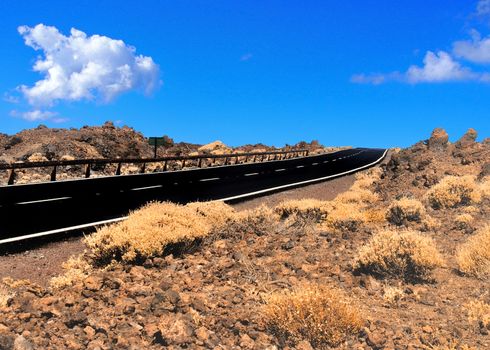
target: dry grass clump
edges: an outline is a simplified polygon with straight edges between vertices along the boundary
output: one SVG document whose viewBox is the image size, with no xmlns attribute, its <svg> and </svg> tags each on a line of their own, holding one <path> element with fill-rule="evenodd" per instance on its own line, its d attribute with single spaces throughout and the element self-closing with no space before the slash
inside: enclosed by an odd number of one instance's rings
<svg viewBox="0 0 490 350">
<path fill-rule="evenodd" d="M 381 277 L 400 278 L 409 281 L 413 281 L 424 280 L 428 278 L 430 272 L 435 268 L 443 265 L 443 260 L 437 249 L 432 239 L 423 236 L 415 231 L 380 231 L 372 237 L 370 241 L 365 246 L 361 248 L 354 264 L 354 268 L 359 271 L 373 274 Z"/>
<path fill-rule="evenodd" d="M 462 231 L 469 233 L 473 231 L 472 222 L 473 224 L 474 219 L 471 215 L 467 213 L 462 213 L 464 214 L 460 214 L 455 217 L 455 224 L 456 228 Z"/>
<path fill-rule="evenodd" d="M 370 223 L 375 225 L 379 225 L 384 223 L 386 219 L 386 212 L 384 209 L 378 208 L 368 208 L 363 212 L 364 218 L 366 223 Z"/>
<path fill-rule="evenodd" d="M 483 178 L 480 183 L 480 189 L 484 197 L 490 198 L 490 176 L 487 176 Z"/>
<path fill-rule="evenodd" d="M 430 205 L 435 209 L 447 208 L 451 208 L 463 205 L 468 205 L 480 202 L 481 198 L 481 192 L 477 185 L 473 176 L 468 175 L 466 176 L 445 176 L 439 183 L 435 185 L 427 192 L 426 196 Z"/>
<path fill-rule="evenodd" d="M 261 236 L 275 231 L 279 222 L 279 217 L 274 210 L 264 205 L 262 205 L 254 209 L 248 210 L 241 212 L 236 215 L 235 222 L 239 228 L 240 232 L 248 233 L 252 233 Z"/>
<path fill-rule="evenodd" d="M 221 201 L 211 201 L 207 202 L 195 202 L 187 204 L 186 207 L 195 210 L 196 213 L 204 217 L 207 221 L 212 227 L 217 228 L 221 227 L 234 218 L 235 214 L 234 208 L 230 206 Z"/>
<path fill-rule="evenodd" d="M 393 306 L 396 305 L 403 299 L 405 294 L 403 289 L 399 287 L 393 286 L 385 286 L 383 292 L 383 298 L 386 303 Z"/>
<path fill-rule="evenodd" d="M 0 308 L 7 307 L 12 299 L 15 295 L 15 293 L 6 286 L 4 285 L 0 285 Z"/>
<path fill-rule="evenodd" d="M 235 213 L 234 217 L 226 224 L 212 231 L 212 234 L 206 240 L 214 240 L 230 238 L 236 238 L 241 239 L 247 234 L 252 234 L 260 236 L 276 232 L 282 224 L 279 215 L 272 209 L 264 205 L 263 205 L 256 208 Z"/>
<path fill-rule="evenodd" d="M 70 257 L 67 261 L 62 264 L 62 268 L 66 271 L 64 273 L 58 276 L 53 277 L 50 281 L 50 285 L 52 288 L 59 289 L 71 286 L 89 276 L 92 271 L 92 267 L 84 257 L 82 254 L 78 256 Z"/>
<path fill-rule="evenodd" d="M 461 246 L 458 250 L 456 258 L 459 266 L 459 270 L 463 273 L 475 277 L 482 278 L 490 276 L 490 226 L 488 225 L 481 229 L 464 243 Z"/>
<path fill-rule="evenodd" d="M 425 209 L 422 203 L 416 199 L 406 198 L 401 198 L 401 199 L 393 201 L 388 208 L 386 215 L 386 219 L 391 223 L 398 226 L 407 225 L 412 222 L 420 223 L 426 214 Z"/>
<path fill-rule="evenodd" d="M 379 167 L 375 167 L 369 169 L 365 171 L 359 172 L 355 174 L 356 181 L 352 187 L 352 189 L 369 189 L 374 183 L 375 182 L 380 179 L 382 173 L 382 169 Z"/>
<path fill-rule="evenodd" d="M 154 202 L 148 204 L 140 209 L 133 212 L 129 215 L 128 219 L 122 222 L 104 227 L 85 239 L 86 244 L 92 251 L 95 260 L 102 262 L 108 262 L 112 260 L 121 260 L 125 262 L 133 262 L 156 256 L 162 255 L 166 249 L 179 247 L 180 248 L 191 245 L 197 239 L 203 238 L 209 233 L 211 226 L 204 216 L 198 214 L 193 208 L 175 204 Z"/>
<path fill-rule="evenodd" d="M 467 312 L 469 322 L 477 322 L 480 328 L 485 328 L 490 329 L 490 304 L 486 303 L 482 300 L 475 299 L 466 304 L 465 308 Z"/>
<path fill-rule="evenodd" d="M 293 344 L 306 339 L 316 349 L 325 349 L 339 344 L 348 336 L 360 332 L 363 322 L 358 310 L 339 290 L 327 286 L 306 284 L 291 291 L 274 293 L 266 298 L 266 305 L 263 310 L 265 321 L 270 330 L 285 342 Z"/>
<path fill-rule="evenodd" d="M 302 199 L 298 200 L 290 200 L 284 201 L 278 204 L 274 209 L 275 212 L 280 215 L 281 218 L 287 218 L 291 216 L 295 216 L 303 218 L 309 218 L 314 221 L 319 222 L 323 221 L 326 217 L 331 207 L 330 202 L 313 199 Z"/>
<path fill-rule="evenodd" d="M 355 203 L 370 204 L 379 201 L 379 196 L 367 189 L 362 188 L 358 188 L 352 189 L 352 188 L 345 192 L 338 195 L 335 199 L 336 202 L 351 203 Z"/>
<path fill-rule="evenodd" d="M 353 232 L 357 230 L 366 220 L 366 218 L 360 207 L 358 205 L 345 203 L 336 203 L 335 205 L 328 215 L 325 224 L 326 227 L 335 230 L 333 231 L 343 232 L 348 231 Z"/>
</svg>

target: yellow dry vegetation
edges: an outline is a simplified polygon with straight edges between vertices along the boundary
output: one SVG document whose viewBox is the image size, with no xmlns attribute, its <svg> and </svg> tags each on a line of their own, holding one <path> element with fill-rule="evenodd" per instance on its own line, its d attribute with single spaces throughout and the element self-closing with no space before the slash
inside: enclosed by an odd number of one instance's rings
<svg viewBox="0 0 490 350">
<path fill-rule="evenodd" d="M 435 185 L 426 193 L 426 197 L 429 203 L 434 209 L 451 208 L 463 205 L 469 205 L 475 203 L 479 203 L 481 199 L 481 191 L 476 182 L 474 176 L 468 175 L 464 176 L 445 176 L 439 183 Z"/>
<path fill-rule="evenodd" d="M 356 180 L 352 187 L 354 189 L 368 189 L 378 180 L 379 180 L 382 173 L 382 169 L 379 167 L 374 167 L 376 168 L 372 168 L 365 171 L 359 172 L 355 175 Z"/>
<path fill-rule="evenodd" d="M 101 261 L 121 260 L 127 262 L 131 262 L 163 254 L 166 248 L 175 245 L 185 246 L 191 244 L 197 239 L 205 237 L 210 231 L 212 226 L 204 216 L 197 213 L 196 208 L 165 202 L 153 202 L 131 213 L 125 221 L 98 229 L 94 234 L 86 237 L 85 242 L 92 252 L 96 260 Z"/>
<path fill-rule="evenodd" d="M 374 225 L 380 225 L 384 223 L 385 223 L 386 217 L 386 211 L 385 209 L 375 208 L 369 208 L 365 210 L 363 214 L 364 214 L 365 221 L 366 223 L 370 223 Z"/>
<path fill-rule="evenodd" d="M 15 295 L 15 293 L 6 286 L 4 285 L 0 285 L 0 308 L 5 307 L 7 307 L 10 301 Z"/>
<path fill-rule="evenodd" d="M 70 257 L 68 261 L 67 261 L 62 264 L 62 268 L 64 269 L 64 273 L 58 276 L 51 278 L 50 282 L 50 286 L 53 288 L 58 289 L 66 287 L 71 286 L 89 276 L 92 271 L 92 266 L 85 260 L 83 255 L 76 256 Z"/>
<path fill-rule="evenodd" d="M 383 297 L 384 301 L 390 305 L 396 305 L 399 301 L 403 299 L 404 295 L 404 291 L 402 288 L 395 286 L 385 286 L 383 292 Z"/>
<path fill-rule="evenodd" d="M 472 228 L 472 224 L 474 220 L 473 216 L 467 213 L 463 213 L 456 216 L 454 221 L 455 221 L 456 228 L 460 230 L 469 232 Z"/>
<path fill-rule="evenodd" d="M 241 232 L 253 233 L 260 236 L 271 232 L 272 231 L 277 229 L 279 218 L 278 214 L 272 208 L 262 205 L 256 208 L 236 213 L 234 220 L 235 227 Z"/>
<path fill-rule="evenodd" d="M 354 263 L 354 268 L 358 270 L 385 277 L 397 278 L 401 278 L 409 281 L 416 280 L 426 279 L 431 271 L 435 268 L 443 265 L 443 260 L 435 245 L 433 240 L 415 231 L 408 230 L 404 231 L 395 231 L 385 230 L 375 234 L 366 245 L 361 248 Z"/>
<path fill-rule="evenodd" d="M 482 300 L 478 299 L 474 299 L 467 303 L 464 307 L 467 312 L 469 322 L 476 322 L 480 327 L 487 328 L 490 326 L 490 305 Z"/>
<path fill-rule="evenodd" d="M 278 204 L 273 210 L 282 218 L 286 218 L 297 215 L 297 216 L 314 218 L 318 222 L 323 221 L 326 217 L 331 208 L 331 204 L 327 201 L 323 201 L 315 199 L 302 199 L 298 200 L 290 200 L 284 201 Z"/>
<path fill-rule="evenodd" d="M 490 225 L 487 225 L 479 230 L 464 243 L 459 248 L 456 256 L 460 271 L 465 274 L 480 278 L 490 277 Z"/>
<path fill-rule="evenodd" d="M 481 192 L 484 197 L 490 198 L 490 176 L 486 176 L 481 180 L 480 187 Z"/>
<path fill-rule="evenodd" d="M 367 189 L 363 188 L 352 188 L 345 192 L 338 195 L 334 200 L 337 202 L 348 203 L 352 203 L 371 204 L 376 202 L 379 200 L 379 196 Z"/>
<path fill-rule="evenodd" d="M 325 227 L 339 232 L 348 231 L 354 232 L 366 221 L 366 217 L 360 206 L 356 204 L 338 202 L 340 203 L 335 203 L 333 207 L 329 213 L 325 222 L 323 225 Z"/>
<path fill-rule="evenodd" d="M 219 201 L 211 202 L 198 202 L 181 205 L 168 202 L 156 202 L 150 203 L 131 213 L 127 220 L 98 229 L 95 233 L 85 238 L 85 243 L 90 250 L 90 256 L 96 263 L 105 264 L 115 261 L 121 261 L 127 263 L 141 262 L 149 258 L 163 255 L 169 252 L 181 252 L 196 245 L 198 240 L 213 236 L 222 238 L 232 234 L 253 233 L 260 235 L 268 233 L 277 228 L 279 221 L 279 215 L 271 208 L 264 206 L 241 212 L 236 212 L 231 206 Z M 70 285 L 71 281 L 85 276 L 85 270 L 71 264 L 64 275 L 55 278 L 52 282 L 53 286 L 61 287 L 65 285 Z"/>
<path fill-rule="evenodd" d="M 212 227 L 217 228 L 221 227 L 231 220 L 235 217 L 235 212 L 234 208 L 221 201 L 211 201 L 207 202 L 194 202 L 188 204 L 185 206 L 195 211 L 198 215 L 203 216 Z"/>
<path fill-rule="evenodd" d="M 358 333 L 363 325 L 363 321 L 358 310 L 346 296 L 340 290 L 328 286 L 311 284 L 304 284 L 291 291 L 276 292 L 266 297 L 266 304 L 263 309 L 264 320 L 268 328 L 275 334 L 293 344 L 305 339 L 316 349 L 325 349 L 331 346 L 335 346 L 342 342 L 347 336 Z"/>
<path fill-rule="evenodd" d="M 478 214 L 480 211 L 480 209 L 474 206 L 467 206 L 463 208 L 462 207 L 462 211 L 465 213 L 472 214 Z"/>
<path fill-rule="evenodd" d="M 426 214 L 425 209 L 422 203 L 416 199 L 408 198 L 405 197 L 398 200 L 393 201 L 388 208 L 386 212 L 386 219 L 391 223 L 398 226 L 407 225 L 412 222 L 420 223 Z"/>
</svg>

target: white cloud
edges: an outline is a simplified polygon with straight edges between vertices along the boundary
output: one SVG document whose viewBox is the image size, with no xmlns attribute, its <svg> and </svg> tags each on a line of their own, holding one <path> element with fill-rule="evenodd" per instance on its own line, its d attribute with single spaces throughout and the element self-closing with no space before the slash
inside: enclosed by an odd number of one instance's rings
<svg viewBox="0 0 490 350">
<path fill-rule="evenodd" d="M 423 59 L 423 66 L 411 65 L 405 73 L 394 72 L 386 74 L 373 74 L 369 75 L 361 74 L 355 75 L 351 78 L 351 82 L 358 83 L 365 83 L 377 85 L 391 81 L 403 82 L 412 84 L 425 83 L 435 83 L 457 81 L 465 81 L 470 80 L 487 81 L 486 74 L 475 73 L 468 68 L 464 67 L 458 62 L 453 59 L 450 54 L 444 51 L 440 51 L 436 53 L 428 51 Z"/>
<path fill-rule="evenodd" d="M 406 73 L 406 80 L 411 83 L 430 82 L 443 82 L 452 81 L 471 80 L 477 78 L 477 75 L 467 68 L 463 67 L 450 56 L 447 52 L 441 51 L 435 53 L 428 51 L 424 58 L 424 65 L 421 67 L 413 65 L 409 67 L 408 71 Z"/>
<path fill-rule="evenodd" d="M 34 110 L 26 112 L 21 112 L 14 110 L 10 112 L 10 115 L 16 117 L 20 117 L 23 119 L 30 121 L 52 120 L 58 120 L 62 118 L 57 118 L 57 113 L 55 112 L 48 111 L 44 111 L 37 109 Z M 67 119 L 62 119 L 65 120 Z"/>
<path fill-rule="evenodd" d="M 472 31 L 472 40 L 456 41 L 453 45 L 453 51 L 456 56 L 467 60 L 472 62 L 479 63 L 490 63 L 490 36 L 482 39 L 480 35 L 477 31 Z"/>
<path fill-rule="evenodd" d="M 352 76 L 351 78 L 351 82 L 361 84 L 368 84 L 379 85 L 384 83 L 388 81 L 397 80 L 399 80 L 400 76 L 401 75 L 397 72 L 392 72 L 394 73 L 384 74 L 378 74 L 380 73 L 372 74 L 357 74 Z"/>
<path fill-rule="evenodd" d="M 480 0 L 477 4 L 477 15 L 481 16 L 485 16 L 490 15 L 490 0 Z"/>
<path fill-rule="evenodd" d="M 240 61 L 247 61 L 253 58 L 253 54 L 251 53 L 247 53 L 243 55 L 242 55 L 240 59 Z"/>
<path fill-rule="evenodd" d="M 20 26 L 18 30 L 25 40 L 25 44 L 38 51 L 42 51 L 43 57 L 38 58 L 32 69 L 44 75 L 43 79 L 38 81 L 31 87 L 22 85 L 18 88 L 30 104 L 36 108 L 28 118 L 37 118 L 43 114 L 38 107 L 51 106 L 61 100 L 71 101 L 90 100 L 98 99 L 106 102 L 110 101 L 123 92 L 136 89 L 149 93 L 159 85 L 159 69 L 151 57 L 135 54 L 135 48 L 127 45 L 121 40 L 115 40 L 105 36 L 97 35 L 88 36 L 83 32 L 72 28 L 69 36 L 62 35 L 56 27 L 39 24 L 34 27 Z"/>
</svg>

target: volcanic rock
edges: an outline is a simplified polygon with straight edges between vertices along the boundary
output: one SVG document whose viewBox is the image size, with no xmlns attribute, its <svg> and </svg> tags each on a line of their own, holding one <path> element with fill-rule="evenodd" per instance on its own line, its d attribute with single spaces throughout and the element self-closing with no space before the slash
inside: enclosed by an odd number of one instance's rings
<svg viewBox="0 0 490 350">
<path fill-rule="evenodd" d="M 428 141 L 428 145 L 429 149 L 436 150 L 440 150 L 446 148 L 448 144 L 448 140 L 449 138 L 447 133 L 444 129 L 440 128 L 435 128 L 432 132 L 431 136 Z"/>
</svg>

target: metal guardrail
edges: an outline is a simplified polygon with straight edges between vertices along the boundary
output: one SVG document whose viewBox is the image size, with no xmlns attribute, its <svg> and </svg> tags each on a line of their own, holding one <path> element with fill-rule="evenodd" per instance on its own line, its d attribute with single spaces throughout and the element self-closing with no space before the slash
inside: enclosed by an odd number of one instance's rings
<svg viewBox="0 0 490 350">
<path fill-rule="evenodd" d="M 304 156 L 308 156 L 309 151 L 305 149 L 298 150 L 259 152 L 242 153 L 220 154 L 216 155 L 210 154 L 205 154 L 190 156 L 173 156 L 154 158 L 137 158 L 91 159 L 63 160 L 55 161 L 29 162 L 19 162 L 7 164 L 0 164 L 0 170 L 5 170 L 10 171 L 8 177 L 7 185 L 15 185 L 16 177 L 16 170 L 35 168 L 52 168 L 50 176 L 50 181 L 57 181 L 57 172 L 59 167 L 79 165 L 85 166 L 84 177 L 89 179 L 93 167 L 99 165 L 118 164 L 114 175 L 121 175 L 121 168 L 123 164 L 141 164 L 139 173 L 144 174 L 146 171 L 146 165 L 153 163 L 163 163 L 162 172 L 168 171 L 169 162 L 181 162 L 179 171 L 185 168 L 189 165 L 191 161 L 197 161 L 196 167 L 200 168 L 204 166 L 208 167 L 215 165 L 217 159 L 224 159 L 224 165 L 229 165 L 243 163 L 253 163 L 274 160 L 281 160 L 294 158 Z"/>
</svg>

